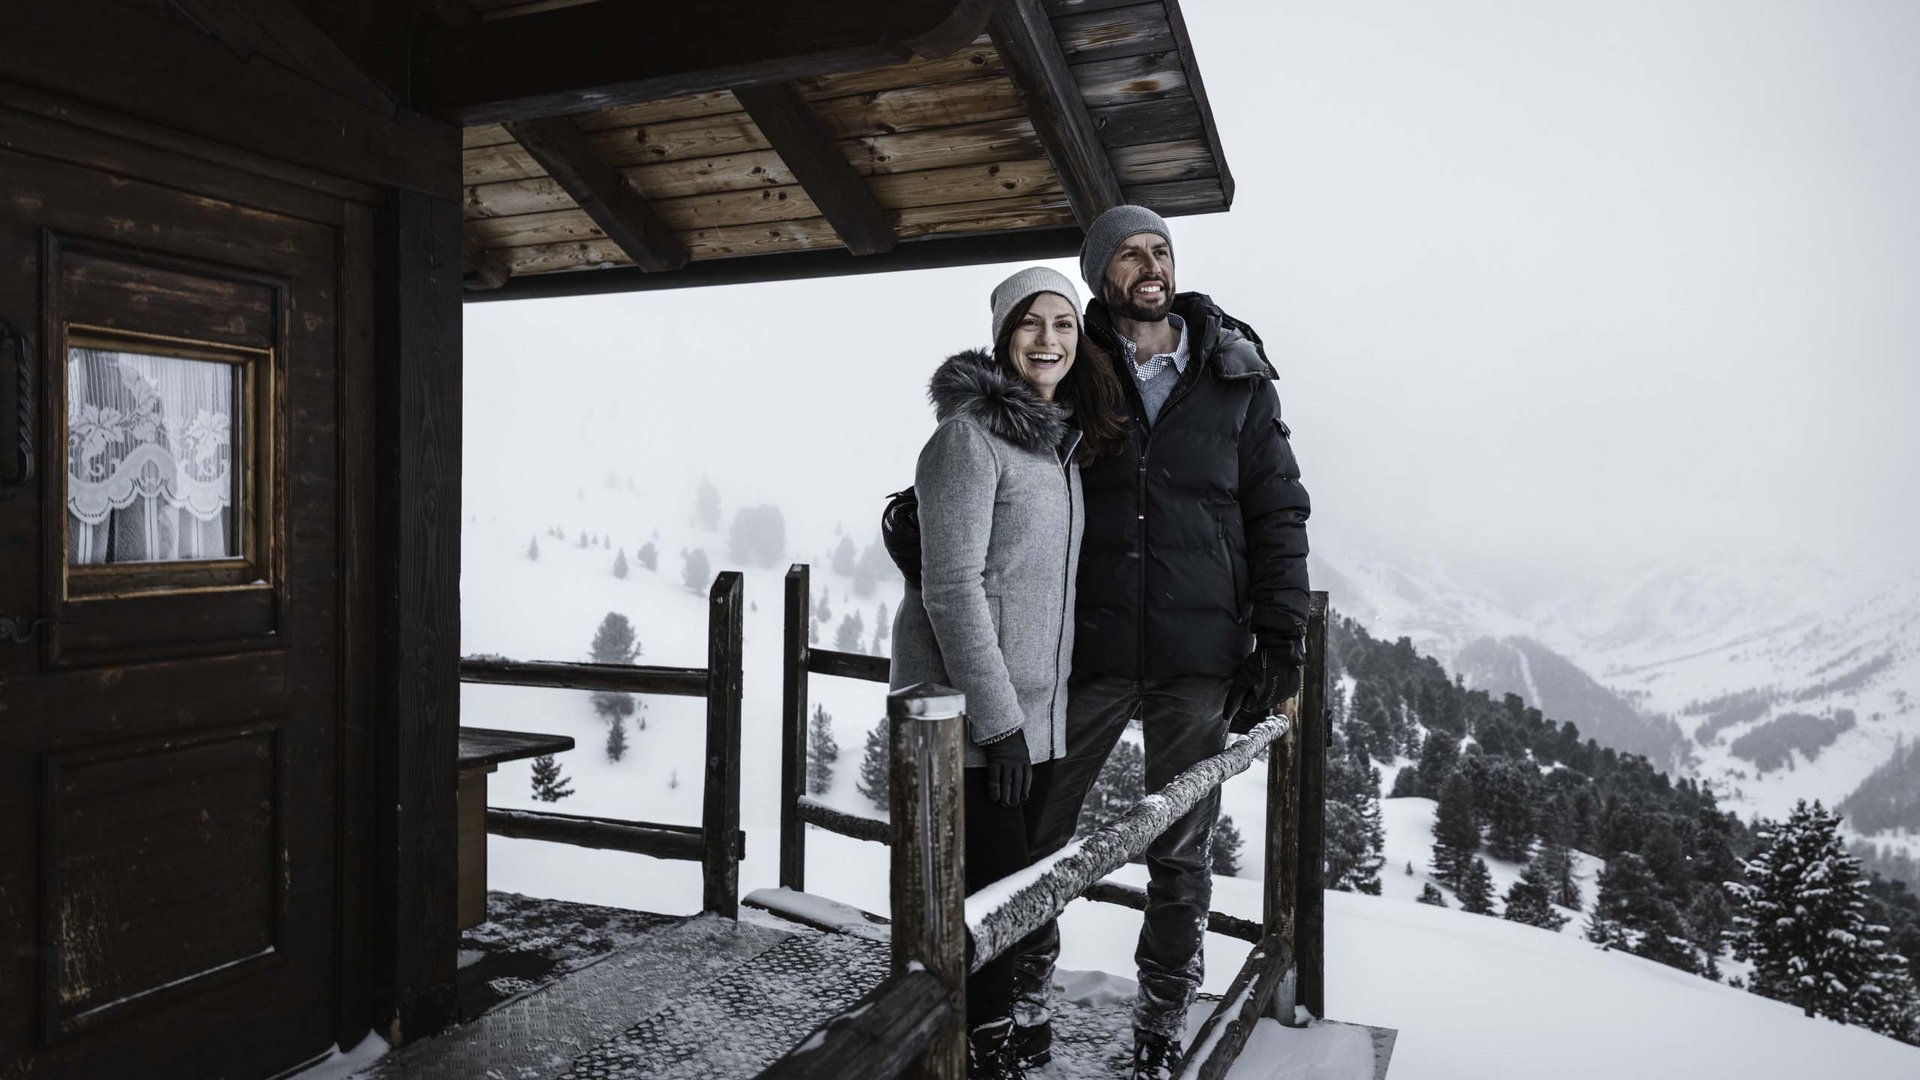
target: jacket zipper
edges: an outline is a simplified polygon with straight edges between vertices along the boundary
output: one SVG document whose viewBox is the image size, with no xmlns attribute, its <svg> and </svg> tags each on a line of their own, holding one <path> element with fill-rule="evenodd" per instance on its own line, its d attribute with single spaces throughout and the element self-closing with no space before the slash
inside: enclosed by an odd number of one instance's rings
<svg viewBox="0 0 1920 1080">
<path fill-rule="evenodd" d="M 1062 599 L 1056 645 L 1055 680 L 1049 702 L 1049 724 L 1048 747 L 1050 755 L 1054 746 L 1057 721 L 1057 704 L 1060 685 L 1061 655 L 1064 648 L 1064 629 L 1066 620 L 1073 616 L 1065 600 L 1072 587 L 1070 575 L 1073 553 L 1071 538 L 1074 525 L 1072 473 L 1072 456 L 1081 438 L 1077 433 L 1062 458 L 1061 469 L 1066 489 L 1069 527 L 1067 551 L 1063 563 L 1063 582 Z"/>
</svg>

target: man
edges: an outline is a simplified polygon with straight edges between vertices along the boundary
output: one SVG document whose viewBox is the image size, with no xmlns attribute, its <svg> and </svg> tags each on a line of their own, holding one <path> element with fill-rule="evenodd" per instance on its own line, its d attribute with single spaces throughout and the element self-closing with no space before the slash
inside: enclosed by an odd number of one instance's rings
<svg viewBox="0 0 1920 1080">
<path fill-rule="evenodd" d="M 1085 796 L 1129 719 L 1142 721 L 1147 790 L 1158 790 L 1186 768 L 1222 750 L 1230 727 L 1243 731 L 1297 692 L 1308 606 L 1306 522 L 1310 508 L 1271 381 L 1277 377 L 1255 332 L 1199 293 L 1176 293 L 1174 249 L 1168 224 L 1150 209 L 1123 204 L 1104 213 L 1090 226 L 1081 253 L 1081 271 L 1092 291 L 1084 332 L 1113 356 L 1131 409 L 1126 450 L 1082 469 L 1086 519 L 1080 567 L 1066 757 L 1057 761 L 1033 850 L 1051 853 L 1070 840 Z M 1216 791 L 1148 846 L 1149 895 L 1137 951 L 1134 1076 L 1140 1080 L 1169 1076 L 1180 1060 L 1180 1032 L 1202 976 L 1202 940 L 1211 898 L 1211 842 L 1219 805 Z M 1015 1035 L 1027 1068 L 1050 1060 L 1051 1029 L 1046 994 L 1060 939 L 1051 922 L 1019 946 Z"/>
</svg>

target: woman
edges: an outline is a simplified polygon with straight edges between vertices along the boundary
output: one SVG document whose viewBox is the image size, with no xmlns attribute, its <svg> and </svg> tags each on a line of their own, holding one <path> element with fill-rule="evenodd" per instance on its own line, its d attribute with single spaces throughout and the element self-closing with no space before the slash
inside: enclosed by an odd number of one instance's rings
<svg viewBox="0 0 1920 1080">
<path fill-rule="evenodd" d="M 964 769 L 965 887 L 971 893 L 1033 862 L 1029 850 L 1054 759 L 1065 755 L 1066 690 L 1073 647 L 1074 586 L 1082 528 L 1079 463 L 1122 445 L 1121 388 L 1110 361 L 1082 337 L 1077 290 L 1067 278 L 1040 266 L 1017 272 L 992 291 L 994 350 L 962 352 L 939 366 L 928 388 L 939 424 L 918 459 L 915 479 L 920 533 L 920 582 L 908 586 L 895 621 L 892 687 L 931 681 L 952 686 L 966 694 L 967 724 Z M 1001 1079 L 1023 1076 L 1011 1053 L 1012 958 L 1002 957 L 968 979 L 969 1077 Z"/>
</svg>

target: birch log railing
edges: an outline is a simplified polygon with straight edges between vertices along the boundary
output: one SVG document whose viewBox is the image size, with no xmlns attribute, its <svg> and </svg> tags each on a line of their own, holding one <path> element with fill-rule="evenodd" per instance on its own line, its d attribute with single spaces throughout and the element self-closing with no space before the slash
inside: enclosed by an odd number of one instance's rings
<svg viewBox="0 0 1920 1080">
<path fill-rule="evenodd" d="M 460 678 L 465 683 L 591 690 L 705 698 L 707 721 L 702 821 L 699 827 L 609 819 L 535 811 L 487 810 L 487 833 L 702 862 L 702 909 L 736 919 L 738 915 L 738 864 L 744 856 L 745 837 L 740 828 L 740 778 L 743 653 L 742 576 L 735 570 L 718 574 L 709 593 L 708 665 L 704 668 L 512 660 L 474 655 L 461 659 Z"/>
<path fill-rule="evenodd" d="M 1221 1003 L 1202 1026 L 1177 1075 L 1194 1080 L 1217 1080 L 1226 1074 L 1261 1016 L 1295 1025 L 1299 1009 L 1324 1017 L 1322 865 L 1327 595 L 1312 594 L 1302 689 L 1282 710 L 1142 800 L 1125 815 L 1027 869 L 963 899 L 964 865 L 959 840 L 959 767 L 965 699 L 951 689 L 922 685 L 890 693 L 890 821 L 830 810 L 805 798 L 807 674 L 815 671 L 886 679 L 885 668 L 843 662 L 844 653 L 818 664 L 804 637 L 809 603 L 806 566 L 795 564 L 787 578 L 782 884 L 797 890 L 803 881 L 806 824 L 892 846 L 891 886 L 893 974 L 882 990 L 925 972 L 947 993 L 936 1002 L 926 982 L 917 982 L 928 1005 L 908 1018 L 932 1031 L 915 1075 L 940 1080 L 957 1080 L 964 1075 L 964 979 L 1080 897 L 1144 908 L 1145 892 L 1101 879 L 1143 852 L 1150 840 L 1265 751 L 1268 763 L 1262 918 L 1258 923 L 1210 911 L 1208 928 L 1255 944 Z M 864 1002 L 823 1025 L 762 1076 L 788 1080 L 848 1074 L 891 1080 L 913 1066 L 878 1056 Z M 974 941 L 972 968 L 967 963 L 969 937 Z"/>
</svg>

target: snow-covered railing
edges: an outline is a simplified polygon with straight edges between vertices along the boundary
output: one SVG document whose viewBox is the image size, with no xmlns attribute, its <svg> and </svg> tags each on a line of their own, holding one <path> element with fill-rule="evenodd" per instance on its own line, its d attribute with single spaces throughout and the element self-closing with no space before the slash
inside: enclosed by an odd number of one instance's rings
<svg viewBox="0 0 1920 1080">
<path fill-rule="evenodd" d="M 707 701 L 707 724 L 702 822 L 700 828 L 529 811 L 489 811 L 485 818 L 488 833 L 641 853 L 660 858 L 698 860 L 703 866 L 703 910 L 734 918 L 738 915 L 738 864 L 744 856 L 744 835 L 740 828 L 740 780 L 743 629 L 741 573 L 728 570 L 718 575 L 710 591 L 708 665 L 703 668 L 510 660 L 497 657 L 464 657 L 459 668 L 462 682 L 698 697 Z"/>
<path fill-rule="evenodd" d="M 1280 711 L 1147 797 L 1117 820 L 1043 860 L 968 897 L 964 896 L 960 798 L 964 697 L 951 689 L 923 684 L 888 695 L 892 942 L 895 977 L 921 966 L 947 989 L 952 1009 L 920 1065 L 918 1076 L 956 1080 L 964 1074 L 964 981 L 967 974 L 997 956 L 1081 896 L 1144 907 L 1144 895 L 1100 879 L 1140 854 L 1166 828 L 1265 751 L 1268 763 L 1262 918 L 1257 924 L 1212 912 L 1209 926 L 1255 943 L 1220 1006 L 1203 1026 L 1180 1071 L 1181 1078 L 1217 1080 L 1231 1068 L 1259 1017 L 1295 1024 L 1302 1013 L 1323 1016 L 1322 875 L 1327 595 L 1315 592 L 1308 627 L 1308 654 L 1301 692 Z M 805 647 L 806 567 L 797 564 L 788 575 L 789 723 L 804 719 L 808 651 Z M 816 1054 L 835 1038 L 829 1024 L 801 1045 Z M 798 739 L 789 738 L 796 773 L 804 775 L 804 724 Z M 808 800 L 795 787 L 787 801 L 801 829 Z M 873 833 L 878 823 L 861 817 L 835 831 Z"/>
<path fill-rule="evenodd" d="M 889 827 L 884 821 L 844 812 L 807 798 L 809 676 L 818 674 L 886 684 L 890 681 L 890 660 L 884 657 L 815 648 L 807 641 L 811 610 L 810 567 L 803 563 L 792 564 L 785 578 L 782 661 L 782 769 L 779 882 L 785 888 L 804 892 L 806 826 L 810 824 L 839 834 L 873 842 L 886 842 Z"/>
</svg>

